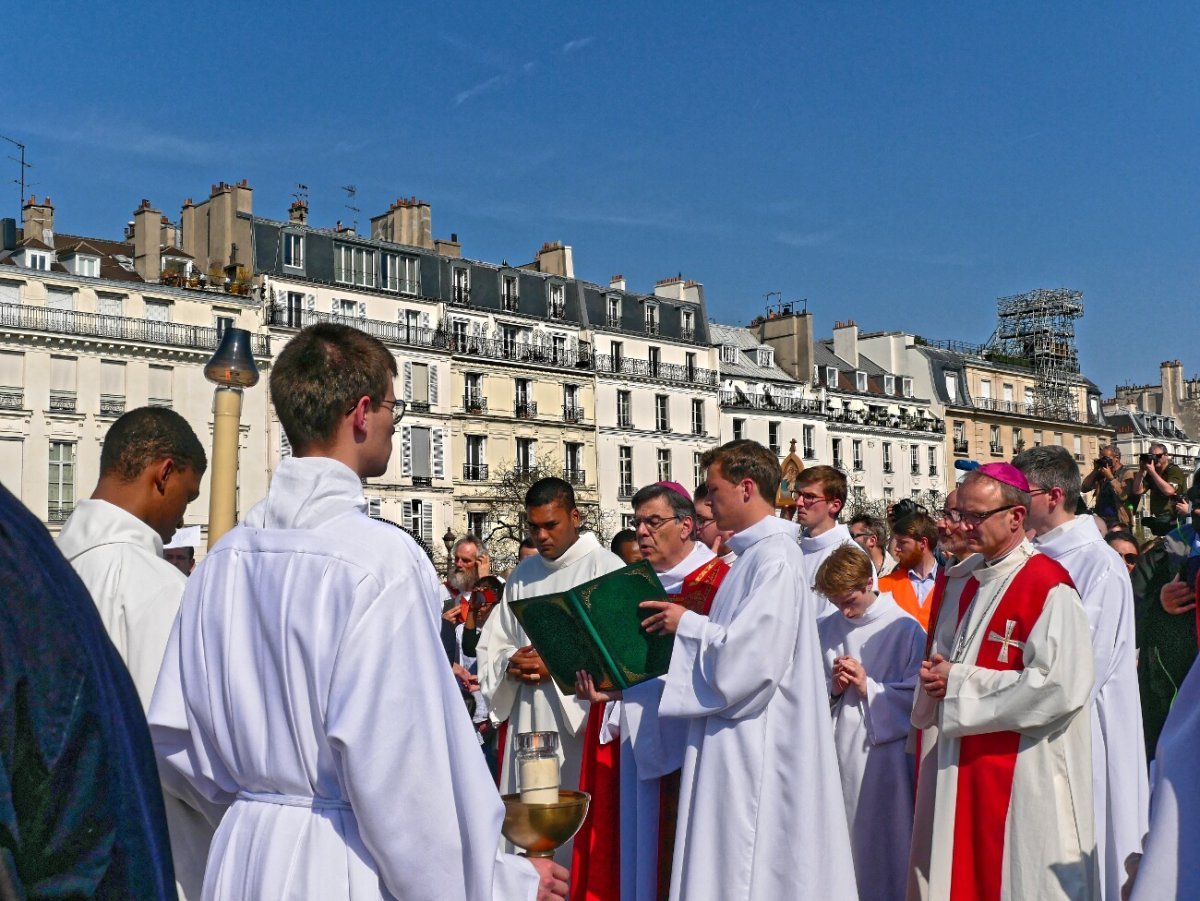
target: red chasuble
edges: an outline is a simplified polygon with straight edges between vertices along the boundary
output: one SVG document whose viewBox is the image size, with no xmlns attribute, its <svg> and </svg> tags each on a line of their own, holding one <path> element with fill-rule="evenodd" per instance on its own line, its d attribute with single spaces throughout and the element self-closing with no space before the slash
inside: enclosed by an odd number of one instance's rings
<svg viewBox="0 0 1200 901">
<path fill-rule="evenodd" d="M 570 885 L 570 901 L 617 901 L 620 897 L 620 741 L 601 744 L 599 737 L 606 704 L 594 704 L 590 709 L 585 731 L 580 772 L 580 790 L 591 794 L 592 799 L 588 815 L 574 840 Z M 660 801 L 659 896 L 666 899 L 668 893 L 679 789 L 679 775 L 677 771 L 662 779 Z M 730 566 L 715 557 L 686 578 L 678 594 L 671 595 L 672 600 L 697 613 L 707 615 L 715 594 Z"/>
<path fill-rule="evenodd" d="M 1001 897 L 1005 832 L 1021 735 L 1011 730 L 965 736 L 960 738 L 950 901 L 977 901 Z M 1003 594 L 986 628 L 988 639 L 981 646 L 973 665 L 996 670 L 1023 670 L 1023 648 L 1044 607 L 1049 591 L 1059 585 L 1073 585 L 1065 568 L 1044 554 L 1032 555 Z M 976 586 L 973 578 L 960 599 L 960 622 Z"/>
</svg>

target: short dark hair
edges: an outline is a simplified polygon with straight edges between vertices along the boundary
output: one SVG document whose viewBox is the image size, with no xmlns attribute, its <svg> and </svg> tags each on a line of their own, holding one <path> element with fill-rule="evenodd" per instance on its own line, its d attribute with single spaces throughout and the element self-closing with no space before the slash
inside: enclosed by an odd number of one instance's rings
<svg viewBox="0 0 1200 901">
<path fill-rule="evenodd" d="M 705 500 L 708 498 L 709 492 L 707 484 L 705 481 L 701 481 L 694 491 L 693 494 L 693 500 L 694 504 Z"/>
<path fill-rule="evenodd" d="M 1063 507 L 1073 512 L 1078 504 L 1081 488 L 1081 478 L 1078 466 L 1072 454 L 1066 448 L 1056 445 L 1040 445 L 1023 450 L 1014 457 L 1012 462 L 1026 477 L 1032 490 L 1057 487 L 1063 490 Z"/>
<path fill-rule="evenodd" d="M 564 506 L 568 511 L 576 508 L 577 504 L 574 489 L 570 483 L 562 479 L 554 477 L 546 477 L 534 482 L 527 491 L 524 500 L 526 509 L 538 507 L 557 502 Z"/>
<path fill-rule="evenodd" d="M 655 483 L 642 488 L 631 498 L 631 507 L 635 510 L 641 505 L 659 498 L 664 499 L 672 510 L 672 514 L 682 519 L 691 518 L 694 527 L 696 517 L 695 506 L 691 500 L 674 489 L 660 484 Z"/>
<path fill-rule="evenodd" d="M 191 426 L 179 413 L 164 407 L 140 407 L 125 413 L 114 422 L 105 436 L 100 459 L 100 477 L 113 477 L 125 482 L 135 481 L 146 467 L 170 458 L 177 466 L 190 468 L 202 475 L 207 469 L 207 457 L 203 447 Z"/>
<path fill-rule="evenodd" d="M 916 540 L 925 539 L 931 552 L 936 547 L 939 539 L 936 523 L 928 514 L 918 512 L 905 517 L 893 524 L 892 531 L 893 538 L 902 535 Z"/>
<path fill-rule="evenodd" d="M 497 602 L 502 599 L 503 592 L 505 583 L 497 576 L 493 575 L 486 575 L 478 579 L 474 586 L 474 590 L 485 589 L 492 590 L 495 594 Z"/>
<path fill-rule="evenodd" d="M 519 547 L 527 549 L 537 550 L 537 543 L 531 538 L 527 536 L 520 541 Z"/>
<path fill-rule="evenodd" d="M 303 329 L 285 346 L 276 359 L 270 375 L 270 395 L 278 418 L 294 450 L 301 450 L 312 444 L 331 440 L 341 418 L 364 396 L 370 397 L 373 410 L 385 399 L 390 381 L 398 372 L 396 361 L 382 342 L 364 332 L 346 325 L 331 323 L 319 323 Z"/>
<path fill-rule="evenodd" d="M 754 482 L 761 497 L 774 504 L 782 477 L 782 471 L 776 454 L 757 442 L 747 439 L 732 441 L 704 452 L 700 460 L 701 468 L 707 469 L 714 464 L 719 465 L 721 472 L 727 481 L 736 482 L 748 478 Z"/>
<path fill-rule="evenodd" d="M 845 474 L 835 467 L 824 465 L 817 465 L 805 469 L 796 476 L 795 487 L 799 488 L 815 484 L 819 485 L 823 493 L 828 500 L 838 500 L 844 505 L 847 498 L 847 483 Z"/>
<path fill-rule="evenodd" d="M 622 529 L 615 534 L 610 543 L 610 549 L 612 553 L 619 554 L 619 548 L 630 542 L 637 543 L 638 539 L 635 531 L 631 529 Z"/>
<path fill-rule="evenodd" d="M 860 513 L 852 518 L 847 525 L 852 526 L 857 524 L 865 526 L 870 534 L 877 539 L 877 544 L 882 548 L 887 543 L 887 528 L 884 522 L 878 518 L 866 513 Z"/>
<path fill-rule="evenodd" d="M 1138 552 L 1139 557 L 1140 553 L 1135 536 L 1127 531 L 1120 530 L 1116 531 L 1108 531 L 1103 537 L 1104 541 L 1111 546 L 1118 541 L 1133 545 Z"/>
<path fill-rule="evenodd" d="M 189 560 L 194 560 L 195 556 L 195 546 L 185 545 L 175 548 L 164 548 L 164 552 L 177 550 L 186 551 Z"/>
</svg>

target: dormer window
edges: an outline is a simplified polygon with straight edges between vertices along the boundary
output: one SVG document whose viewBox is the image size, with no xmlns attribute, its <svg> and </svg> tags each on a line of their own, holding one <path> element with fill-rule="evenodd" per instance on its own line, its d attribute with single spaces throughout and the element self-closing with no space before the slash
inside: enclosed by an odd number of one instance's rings
<svg viewBox="0 0 1200 901">
<path fill-rule="evenodd" d="M 50 267 L 50 253 L 38 250 L 25 250 L 25 262 L 26 268 L 41 271 L 49 271 Z"/>
<path fill-rule="evenodd" d="M 838 371 L 836 367 L 826 367 L 825 376 L 826 386 L 836 388 L 838 385 Z"/>
<path fill-rule="evenodd" d="M 950 371 L 945 371 L 943 375 L 946 393 L 948 398 L 951 402 L 955 402 L 957 397 L 957 373 Z"/>
<path fill-rule="evenodd" d="M 561 283 L 551 282 L 548 286 L 548 312 L 549 318 L 557 320 L 565 318 L 565 285 Z"/>
<path fill-rule="evenodd" d="M 77 254 L 73 257 L 72 262 L 69 268 L 75 275 L 93 278 L 99 277 L 100 261 L 98 257 Z"/>
<path fill-rule="evenodd" d="M 773 348 L 757 348 L 757 362 L 760 367 L 769 367 L 773 366 Z"/>
<path fill-rule="evenodd" d="M 647 334 L 654 335 L 659 334 L 659 311 L 657 303 L 646 303 L 644 312 L 645 320 L 645 330 Z"/>
<path fill-rule="evenodd" d="M 304 235 L 295 233 L 283 233 L 283 266 L 291 268 L 302 269 L 304 265 Z"/>
<path fill-rule="evenodd" d="M 855 371 L 855 380 L 856 390 L 860 392 L 867 392 L 867 376 L 865 372 L 859 371 Z"/>
<path fill-rule="evenodd" d="M 884 375 L 884 393 L 890 396 L 895 394 L 895 378 L 891 375 Z"/>
<path fill-rule="evenodd" d="M 606 303 L 607 311 L 607 325 L 614 328 L 619 327 L 621 318 L 621 299 L 617 296 L 609 296 Z"/>
<path fill-rule="evenodd" d="M 681 328 L 682 332 L 681 337 L 687 340 L 694 338 L 695 331 L 694 328 L 694 312 L 691 310 L 683 310 L 681 316 Z"/>
<path fill-rule="evenodd" d="M 725 344 L 721 346 L 721 362 L 726 363 L 734 364 L 738 362 L 738 349 L 733 345 Z"/>
<path fill-rule="evenodd" d="M 902 393 L 904 397 L 913 397 L 913 383 L 911 377 L 904 377 L 902 380 Z"/>
<path fill-rule="evenodd" d="M 518 311 L 519 307 L 519 288 L 518 277 L 514 274 L 503 274 L 501 285 L 502 307 L 505 311 L 512 312 Z"/>
</svg>

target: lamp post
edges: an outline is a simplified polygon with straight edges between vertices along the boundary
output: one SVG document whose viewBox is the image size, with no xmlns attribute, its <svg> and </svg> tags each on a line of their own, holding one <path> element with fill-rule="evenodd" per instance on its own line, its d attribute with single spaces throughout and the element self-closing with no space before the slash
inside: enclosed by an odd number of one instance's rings
<svg viewBox="0 0 1200 901">
<path fill-rule="evenodd" d="M 257 385 L 259 375 L 251 350 L 251 333 L 244 329 L 226 328 L 219 346 L 204 369 L 205 377 L 216 385 L 213 408 L 214 416 L 213 450 L 210 471 L 210 494 L 208 544 L 210 549 L 235 523 L 240 421 L 243 389 Z"/>
<path fill-rule="evenodd" d="M 448 526 L 446 531 L 442 538 L 443 543 L 445 547 L 447 556 L 447 574 L 451 570 L 453 562 L 452 557 L 452 550 L 457 537 L 450 527 Z"/>
</svg>

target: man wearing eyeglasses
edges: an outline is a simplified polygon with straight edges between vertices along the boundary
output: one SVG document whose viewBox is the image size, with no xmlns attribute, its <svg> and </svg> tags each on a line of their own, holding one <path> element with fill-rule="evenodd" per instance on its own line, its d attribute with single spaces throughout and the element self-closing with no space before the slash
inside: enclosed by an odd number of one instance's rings
<svg viewBox="0 0 1200 901">
<path fill-rule="evenodd" d="M 1118 899 L 1126 877 L 1125 860 L 1141 850 L 1141 840 L 1148 828 L 1148 792 L 1146 755 L 1141 733 L 1142 714 L 1138 683 L 1133 594 L 1124 561 L 1103 539 L 1092 516 L 1075 516 L 1081 485 L 1078 467 L 1071 453 L 1061 446 L 1047 445 L 1025 449 L 1012 462 L 1024 473 L 1030 485 L 1030 506 L 1026 522 L 1036 531 L 1035 547 L 1066 567 L 1085 607 L 1091 633 L 1095 680 L 1090 707 L 1097 858 L 1100 867 L 1102 898 Z"/>
<path fill-rule="evenodd" d="M 1187 486 L 1187 477 L 1181 468 L 1172 462 L 1164 444 L 1156 443 L 1151 445 L 1149 453 L 1141 455 L 1139 468 L 1130 486 L 1129 495 L 1132 502 L 1136 503 L 1145 494 L 1149 495 L 1149 516 L 1145 524 L 1157 536 L 1164 535 L 1177 525 L 1173 508 L 1175 500 L 1185 494 Z"/>
<path fill-rule="evenodd" d="M 846 476 L 833 466 L 819 465 L 804 469 L 798 476 L 795 490 L 796 504 L 796 520 L 801 526 L 799 544 L 804 555 L 804 567 L 808 587 L 818 598 L 818 619 L 837 613 L 839 609 L 814 587 L 816 571 L 834 549 L 843 545 L 849 545 L 867 553 L 855 540 L 846 525 L 838 521 L 847 497 Z"/>
<path fill-rule="evenodd" d="M 932 791 L 918 791 L 908 898 L 1096 898 L 1099 890 L 1092 809 L 1091 729 L 1085 710 L 1094 681 L 1088 618 L 1065 569 L 1025 539 L 1031 487 L 1023 474 L 1009 463 L 990 463 L 966 474 L 949 517 L 960 524 L 967 548 L 977 554 L 959 564 L 967 577 L 947 581 L 928 661 L 923 664 L 911 722 L 918 730 L 937 726 L 935 745 L 921 773 L 921 781 L 934 777 Z"/>
<path fill-rule="evenodd" d="M 400 405 L 395 396 L 396 361 L 381 341 L 344 324 L 316 324 L 297 333 L 275 359 L 270 378 L 271 401 L 294 451 L 274 472 L 267 496 L 213 548 L 190 579 L 170 639 L 148 716 L 163 778 L 226 810 L 207 859 L 204 897 L 270 899 L 297 895 L 321 899 L 448 897 L 468 899 L 565 897 L 567 872 L 551 861 L 522 859 L 498 853 L 504 810 L 438 639 L 441 582 L 428 558 L 406 533 L 368 517 L 361 481 L 387 472 Z"/>
<path fill-rule="evenodd" d="M 678 773 L 686 743 L 686 721 L 658 719 L 658 705 L 666 679 L 649 680 L 622 692 L 597 692 L 590 674 L 579 674 L 576 695 L 591 701 L 580 788 L 593 794 L 593 814 L 575 841 L 576 854 L 572 862 L 574 890 L 595 898 L 624 898 L 633 901 L 651 901 L 664 895 L 669 885 L 679 787 Z M 706 616 L 716 592 L 729 569 L 709 547 L 695 540 L 696 509 L 685 488 L 674 482 L 661 482 L 641 488 L 632 499 L 633 523 L 642 557 L 651 564 L 668 596 L 685 607 Z M 614 867 L 603 868 L 603 861 L 620 860 L 618 883 Z M 619 763 L 613 760 L 614 738 L 619 738 Z M 604 777 L 619 771 L 619 780 Z"/>
</svg>

